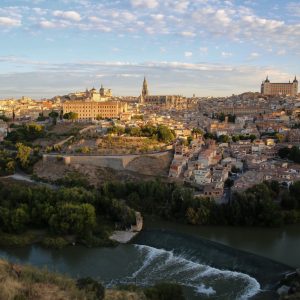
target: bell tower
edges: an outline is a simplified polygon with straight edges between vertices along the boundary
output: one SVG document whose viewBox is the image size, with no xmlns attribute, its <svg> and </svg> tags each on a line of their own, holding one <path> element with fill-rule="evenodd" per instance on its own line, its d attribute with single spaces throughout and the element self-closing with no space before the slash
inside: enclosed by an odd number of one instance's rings
<svg viewBox="0 0 300 300">
<path fill-rule="evenodd" d="M 148 86 L 146 78 L 144 76 L 143 86 L 142 93 L 142 97 L 144 98 L 149 95 Z"/>
</svg>

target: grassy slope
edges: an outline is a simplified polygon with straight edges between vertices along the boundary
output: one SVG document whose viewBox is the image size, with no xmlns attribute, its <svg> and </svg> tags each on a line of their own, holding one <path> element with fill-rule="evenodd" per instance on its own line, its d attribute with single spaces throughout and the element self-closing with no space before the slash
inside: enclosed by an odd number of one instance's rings
<svg viewBox="0 0 300 300">
<path fill-rule="evenodd" d="M 76 286 L 76 281 L 65 276 L 47 271 L 48 270 L 40 270 L 30 266 L 23 266 L 12 264 L 4 260 L 0 260 L 0 300 L 23 300 L 28 299 L 33 300 L 37 299 L 42 300 L 52 300 L 97 299 L 86 294 L 84 290 L 79 290 Z M 117 300 L 125 299 L 140 300 L 145 299 L 145 297 L 134 292 L 120 291 L 107 290 L 105 300 Z"/>
</svg>

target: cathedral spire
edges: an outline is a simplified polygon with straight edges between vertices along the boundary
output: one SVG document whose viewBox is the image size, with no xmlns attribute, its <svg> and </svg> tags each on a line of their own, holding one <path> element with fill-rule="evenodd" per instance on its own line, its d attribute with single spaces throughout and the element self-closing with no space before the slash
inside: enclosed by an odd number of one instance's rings
<svg viewBox="0 0 300 300">
<path fill-rule="evenodd" d="M 144 77 L 143 86 L 142 93 L 142 97 L 145 97 L 149 95 L 148 87 L 148 83 L 147 82 L 146 77 Z"/>
</svg>

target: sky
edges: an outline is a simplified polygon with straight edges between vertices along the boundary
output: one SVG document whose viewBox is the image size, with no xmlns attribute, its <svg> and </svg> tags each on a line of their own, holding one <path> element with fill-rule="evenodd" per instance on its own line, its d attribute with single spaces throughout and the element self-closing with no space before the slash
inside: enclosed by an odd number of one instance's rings
<svg viewBox="0 0 300 300">
<path fill-rule="evenodd" d="M 94 87 L 99 89 L 101 83 L 107 88 L 112 88 L 114 95 L 125 95 L 138 96 L 141 92 L 143 77 L 147 77 L 150 94 L 177 94 L 187 96 L 225 96 L 250 91 L 259 91 L 261 82 L 267 76 L 274 82 L 287 82 L 300 74 L 300 0 L 294 0 L 146 0 L 0 0 L 0 99 L 11 97 L 29 96 L 36 99 L 61 95 Z"/>
</svg>

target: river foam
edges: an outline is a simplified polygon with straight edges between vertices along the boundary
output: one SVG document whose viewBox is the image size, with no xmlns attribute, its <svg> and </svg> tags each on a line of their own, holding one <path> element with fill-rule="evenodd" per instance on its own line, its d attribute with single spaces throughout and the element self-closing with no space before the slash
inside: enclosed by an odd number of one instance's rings
<svg viewBox="0 0 300 300">
<path fill-rule="evenodd" d="M 143 245 L 134 245 L 138 252 L 138 256 L 139 263 L 136 269 L 131 276 L 124 278 L 118 282 L 111 282 L 110 285 L 123 284 L 130 284 L 134 283 L 143 286 L 148 286 L 160 281 L 175 282 L 193 290 L 195 295 L 199 294 L 199 299 L 203 297 L 221 299 L 238 299 L 242 300 L 251 298 L 260 291 L 260 285 L 256 279 L 246 274 L 227 270 L 223 270 L 217 269 L 188 258 L 183 255 L 175 255 L 173 251 L 167 251 L 163 249 L 159 249 Z"/>
</svg>

